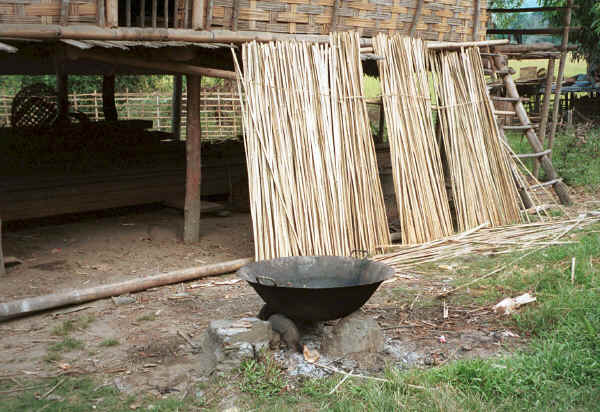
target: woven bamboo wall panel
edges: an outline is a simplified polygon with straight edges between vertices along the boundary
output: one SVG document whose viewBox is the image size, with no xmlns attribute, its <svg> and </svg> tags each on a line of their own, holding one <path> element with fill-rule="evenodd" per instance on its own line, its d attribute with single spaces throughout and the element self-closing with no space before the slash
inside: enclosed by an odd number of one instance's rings
<svg viewBox="0 0 600 412">
<path fill-rule="evenodd" d="M 60 0 L 3 0 L 0 6 L 0 23 L 21 24 L 59 24 L 61 4 Z M 84 1 L 71 1 L 69 5 L 68 18 L 67 22 L 71 24 L 96 23 L 96 0 Z"/>
<path fill-rule="evenodd" d="M 336 31 L 359 31 L 362 36 L 373 36 L 379 32 L 393 32 L 408 33 L 415 16 L 418 0 L 341 0 L 338 9 L 334 8 L 335 0 L 288 0 L 274 1 L 240 0 L 239 6 L 238 29 L 288 33 L 315 34 L 325 34 L 330 33 L 335 13 Z M 471 0 L 445 0 L 436 2 L 426 1 L 416 28 L 416 36 L 428 40 L 464 41 L 472 40 L 473 22 L 475 10 L 474 6 L 475 2 Z M 231 29 L 232 25 L 232 8 L 233 0 L 215 0 L 211 28 Z M 483 0 L 481 4 L 480 28 L 479 39 L 485 38 L 486 8 L 487 2 Z"/>
</svg>

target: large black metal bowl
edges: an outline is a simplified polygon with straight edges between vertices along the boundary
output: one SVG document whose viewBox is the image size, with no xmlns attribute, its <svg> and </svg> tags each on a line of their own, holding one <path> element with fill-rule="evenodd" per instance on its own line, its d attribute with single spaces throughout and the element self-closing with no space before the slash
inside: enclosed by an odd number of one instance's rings
<svg viewBox="0 0 600 412">
<path fill-rule="evenodd" d="M 294 320 L 320 321 L 336 319 L 347 315 L 359 309 L 371 296 L 383 281 L 393 276 L 394 270 L 386 265 L 366 259 L 360 259 L 332 256 L 307 256 L 303 257 L 287 257 L 251 263 L 238 270 L 238 276 L 249 283 L 267 304 L 270 312 L 283 314 Z"/>
</svg>

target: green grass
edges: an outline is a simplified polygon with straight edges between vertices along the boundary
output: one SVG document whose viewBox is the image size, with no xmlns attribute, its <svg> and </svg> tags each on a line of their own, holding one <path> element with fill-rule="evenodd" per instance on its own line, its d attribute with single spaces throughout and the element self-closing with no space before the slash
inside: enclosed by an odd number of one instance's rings
<svg viewBox="0 0 600 412">
<path fill-rule="evenodd" d="M 53 328 L 52 334 L 58 336 L 67 336 L 72 332 L 78 329 L 85 329 L 96 319 L 92 316 L 84 316 L 78 318 L 64 321 L 59 325 Z"/>
<path fill-rule="evenodd" d="M 552 160 L 559 176 L 561 176 L 568 185 L 573 186 L 582 186 L 593 192 L 600 190 L 600 128 L 591 129 L 586 134 L 586 143 L 577 145 L 574 128 L 568 128 L 557 132 L 553 148 L 553 153 Z M 520 134 L 516 133 L 509 133 L 507 136 L 512 148 L 518 153 L 530 153 L 532 150 L 526 138 Z M 527 160 L 524 162 L 531 171 L 532 164 L 532 160 Z"/>
<path fill-rule="evenodd" d="M 567 78 L 579 74 L 583 74 L 587 73 L 587 64 L 583 61 L 576 61 L 573 59 L 571 54 L 569 54 L 565 67 L 564 77 Z M 538 68 L 547 68 L 547 60 L 511 60 L 509 62 L 509 66 L 516 70 L 515 79 L 518 79 L 520 75 L 520 69 L 523 67 L 529 67 L 534 66 Z M 556 76 L 558 75 L 559 65 L 557 59 L 554 71 Z"/>
<path fill-rule="evenodd" d="M 118 340 L 113 338 L 109 339 L 106 339 L 102 341 L 99 345 L 99 346 L 108 347 L 117 346 L 120 344 Z"/>
</svg>

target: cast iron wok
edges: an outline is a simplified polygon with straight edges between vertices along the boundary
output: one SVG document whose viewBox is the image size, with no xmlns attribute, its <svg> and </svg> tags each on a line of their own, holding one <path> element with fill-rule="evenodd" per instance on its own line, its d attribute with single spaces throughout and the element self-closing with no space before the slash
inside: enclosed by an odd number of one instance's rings
<svg viewBox="0 0 600 412">
<path fill-rule="evenodd" d="M 384 264 L 365 259 L 331 256 L 304 256 L 302 257 L 287 257 L 251 263 L 238 270 L 238 277 L 248 282 L 266 303 L 270 313 L 280 313 L 294 320 L 317 321 L 331 320 L 346 316 L 360 308 L 371 296 L 382 282 L 394 276 L 394 270 Z"/>
</svg>

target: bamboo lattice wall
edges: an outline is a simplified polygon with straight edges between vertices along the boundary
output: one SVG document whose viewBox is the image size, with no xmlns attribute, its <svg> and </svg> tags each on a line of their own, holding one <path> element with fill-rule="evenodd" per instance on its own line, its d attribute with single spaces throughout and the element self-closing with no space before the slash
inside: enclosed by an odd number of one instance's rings
<svg viewBox="0 0 600 412">
<path fill-rule="evenodd" d="M 238 92 L 226 91 L 208 91 L 201 94 L 200 115 L 201 113 L 202 135 L 203 140 L 224 140 L 239 137 L 242 133 L 242 127 L 239 97 Z M 167 132 L 171 132 L 171 118 L 172 98 L 171 94 L 116 93 L 115 98 L 119 119 L 138 119 L 153 120 L 153 129 Z M 87 94 L 69 94 L 69 101 L 71 110 L 84 113 L 93 121 L 104 120 L 102 109 L 102 94 L 94 92 Z M 10 126 L 10 116 L 12 96 L 0 96 L 0 126 Z M 182 115 L 181 124 L 182 138 L 186 134 L 186 93 L 183 93 L 182 102 Z"/>
<path fill-rule="evenodd" d="M 379 32 L 408 34 L 417 14 L 419 15 L 414 35 L 427 40 L 461 41 L 473 40 L 473 25 L 476 1 L 470 0 L 443 0 L 439 1 L 423 0 L 282 0 L 278 1 L 256 0 L 207 0 L 205 28 L 285 33 L 310 34 L 326 34 L 332 31 L 358 31 L 362 36 L 371 37 Z M 60 0 L 4 0 L 0 5 L 0 23 L 45 24 L 59 24 L 61 4 Z M 83 0 L 77 1 L 71 0 L 65 24 L 97 23 L 96 2 Z M 186 14 L 179 1 L 175 11 L 179 27 L 191 27 L 191 2 L 187 3 L 189 8 Z M 485 38 L 486 22 L 488 17 L 486 13 L 487 1 L 483 0 L 480 4 L 479 38 Z M 146 20 L 150 18 L 152 4 L 147 0 L 145 8 Z M 141 0 L 132 0 L 132 6 L 138 5 Z M 174 27 L 171 15 L 170 27 Z M 137 25 L 135 17 L 131 25 Z M 122 6 L 118 12 L 125 12 Z M 418 14 L 419 3 L 422 7 Z M 121 23 L 125 16 L 120 16 Z M 237 17 L 234 8 L 238 10 Z"/>
</svg>

